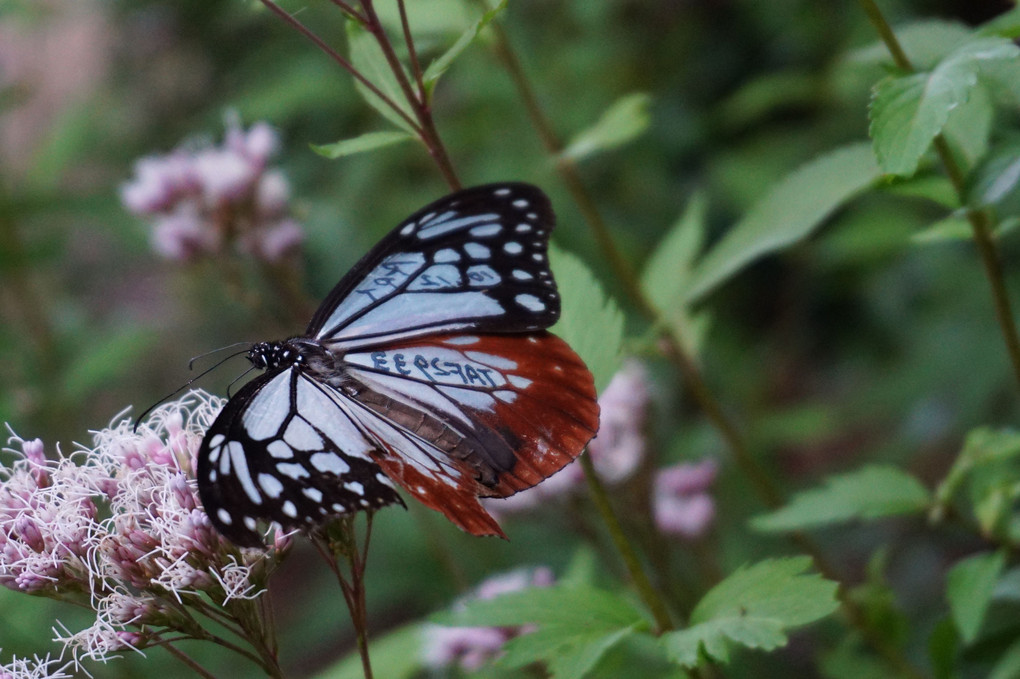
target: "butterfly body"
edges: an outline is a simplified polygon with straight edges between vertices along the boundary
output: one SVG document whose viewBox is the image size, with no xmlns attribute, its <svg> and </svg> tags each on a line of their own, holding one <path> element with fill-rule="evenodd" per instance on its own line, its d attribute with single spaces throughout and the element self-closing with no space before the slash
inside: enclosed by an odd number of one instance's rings
<svg viewBox="0 0 1020 679">
<path fill-rule="evenodd" d="M 559 299 L 545 257 L 553 216 L 548 201 L 537 188 L 524 184 L 496 184 L 462 191 L 437 201 L 408 218 L 368 254 L 338 284 L 317 311 L 304 335 L 253 345 L 247 358 L 264 373 L 242 387 L 212 424 L 199 452 L 198 476 L 201 499 L 214 525 L 235 544 L 261 545 L 256 523 L 266 519 L 290 528 L 318 523 L 330 516 L 402 502 L 394 487 L 398 486 L 474 535 L 504 534 L 478 502 L 478 497 L 504 497 L 532 486 L 574 460 L 597 430 L 598 414 L 592 377 L 583 363 L 563 341 L 543 330 L 559 317 Z"/>
</svg>

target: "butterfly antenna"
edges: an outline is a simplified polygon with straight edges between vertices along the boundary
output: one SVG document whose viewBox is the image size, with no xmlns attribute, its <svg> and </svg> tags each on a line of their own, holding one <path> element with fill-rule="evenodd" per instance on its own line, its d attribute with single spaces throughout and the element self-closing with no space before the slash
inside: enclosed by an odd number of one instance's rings
<svg viewBox="0 0 1020 679">
<path fill-rule="evenodd" d="M 134 424 L 133 431 L 137 432 L 138 425 L 143 419 L 159 405 L 188 388 L 192 384 L 217 368 L 224 363 L 232 358 L 246 353 L 247 349 L 233 353 L 225 357 L 197 375 L 188 380 L 181 386 L 172 392 L 166 395 L 154 403 L 137 417 Z M 195 360 L 219 351 L 243 344 L 250 346 L 250 343 L 242 342 L 196 356 L 189 361 L 189 370 Z M 249 368 L 242 376 L 251 370 L 253 368 Z M 232 384 L 237 381 L 236 378 Z"/>
<path fill-rule="evenodd" d="M 195 362 L 207 356 L 226 350 L 241 346 L 251 347 L 251 342 L 239 342 L 221 347 L 195 356 L 190 359 L 188 365 L 189 370 L 192 370 Z M 220 365 L 223 361 L 218 362 L 214 367 Z M 231 354 L 228 359 L 238 354 Z"/>
</svg>

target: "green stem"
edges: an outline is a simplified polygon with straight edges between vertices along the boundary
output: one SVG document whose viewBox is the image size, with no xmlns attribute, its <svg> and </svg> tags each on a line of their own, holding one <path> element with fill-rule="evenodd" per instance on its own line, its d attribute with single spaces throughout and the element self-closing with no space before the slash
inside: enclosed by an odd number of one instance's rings
<svg viewBox="0 0 1020 679">
<path fill-rule="evenodd" d="M 169 643 L 162 646 L 171 654 L 187 666 L 198 675 L 207 679 L 216 679 L 216 676 L 196 662 L 195 660 Z"/>
<path fill-rule="evenodd" d="M 984 210 L 967 209 L 966 214 L 981 261 L 991 288 L 996 315 L 1011 362 L 1016 380 L 1020 385 L 1020 339 L 1006 286 L 1000 258 L 993 236 L 995 224 L 989 214 Z M 863 10 L 891 54 L 897 67 L 906 72 L 914 72 L 914 68 L 891 27 L 874 0 L 859 0 Z M 940 134 L 934 138 L 933 146 L 962 206 L 966 204 L 966 178 L 944 136 Z"/>
<path fill-rule="evenodd" d="M 654 588 L 643 567 L 635 549 L 627 537 L 591 461 L 590 455 L 582 454 L 579 459 L 594 503 L 601 515 L 616 548 L 623 560 L 638 592 L 655 619 L 658 633 L 662 633 L 675 629 L 670 615 L 658 592 Z"/>
</svg>

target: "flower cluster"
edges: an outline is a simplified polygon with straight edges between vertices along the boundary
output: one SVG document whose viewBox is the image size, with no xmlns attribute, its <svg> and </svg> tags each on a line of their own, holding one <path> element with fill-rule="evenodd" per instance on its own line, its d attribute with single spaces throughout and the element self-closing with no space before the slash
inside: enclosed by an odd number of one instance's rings
<svg viewBox="0 0 1020 679">
<path fill-rule="evenodd" d="M 192 472 L 202 435 L 222 405 L 221 400 L 196 390 L 177 401 L 162 405 L 136 430 L 125 417 L 107 429 L 94 433 L 94 447 L 47 460 L 42 442 L 12 436 L 10 443 L 21 450 L 6 450 L 17 457 L 11 465 L 0 469 L 0 586 L 86 604 L 96 612 L 95 623 L 87 629 L 73 633 L 63 628 L 56 637 L 76 657 L 104 661 L 118 652 L 165 642 L 167 637 L 204 635 L 191 607 L 208 607 L 210 602 L 229 618 L 264 591 L 263 584 L 280 551 L 240 550 L 218 536 L 200 505 Z"/>
<path fill-rule="evenodd" d="M 447 627 L 429 624 L 424 627 L 422 652 L 425 665 L 432 668 L 448 667 L 457 664 L 466 671 L 476 671 L 489 661 L 499 655 L 503 646 L 508 640 L 533 630 L 526 627 Z M 459 601 L 455 606 L 463 606 L 466 601 L 474 599 L 492 599 L 501 595 L 534 587 L 550 587 L 554 582 L 552 571 L 544 566 L 531 569 L 519 569 L 490 578 L 484 581 L 471 593 Z"/>
<path fill-rule="evenodd" d="M 11 662 L 0 666 L 0 679 L 72 679 L 73 675 L 66 672 L 72 663 L 56 658 L 36 656 L 32 658 L 22 658 L 14 657 Z"/>
<path fill-rule="evenodd" d="M 659 470 L 656 475 L 653 494 L 653 507 L 655 522 L 661 532 L 689 539 L 701 537 L 715 518 L 715 502 L 709 491 L 719 470 L 714 459 L 709 458 L 695 464 L 681 464 Z"/>
<path fill-rule="evenodd" d="M 182 147 L 166 155 L 142 158 L 135 164 L 135 178 L 121 188 L 122 203 L 133 213 L 155 219 L 152 241 L 155 250 L 168 259 L 187 261 L 206 255 L 219 253 L 232 244 L 266 262 L 278 262 L 297 249 L 303 238 L 303 230 L 290 216 L 288 182 L 280 171 L 266 167 L 279 146 L 278 136 L 267 123 L 256 123 L 247 132 L 235 124 L 229 128 L 222 146 L 206 146 L 195 149 Z"/>
</svg>

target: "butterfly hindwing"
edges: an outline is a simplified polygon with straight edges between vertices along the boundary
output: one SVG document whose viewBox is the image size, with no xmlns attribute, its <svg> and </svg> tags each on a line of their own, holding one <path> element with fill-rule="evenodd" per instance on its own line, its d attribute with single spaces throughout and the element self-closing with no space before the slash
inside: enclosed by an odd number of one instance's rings
<svg viewBox="0 0 1020 679">
<path fill-rule="evenodd" d="M 390 482 L 370 456 L 374 446 L 343 411 L 344 402 L 336 390 L 311 378 L 296 365 L 281 370 L 267 373 L 249 382 L 231 399 L 206 433 L 198 458 L 199 493 L 209 517 L 219 531 L 240 546 L 261 546 L 257 525 L 258 520 L 274 521 L 287 528 L 309 525 L 330 516 L 402 502 Z"/>
<path fill-rule="evenodd" d="M 598 428 L 598 409 L 592 377 L 583 363 L 563 341 L 545 331 L 524 336 L 502 335 L 448 335 L 409 340 L 374 351 L 346 355 L 350 376 L 366 388 L 355 397 L 371 413 L 356 414 L 384 452 L 376 459 L 386 473 L 419 501 L 439 511 L 471 534 L 503 534 L 478 502 L 477 497 L 506 497 L 540 482 L 574 460 Z"/>
<path fill-rule="evenodd" d="M 377 245 L 336 286 L 314 316 L 305 334 L 327 343 L 348 348 L 379 340 L 453 331 L 523 332 L 546 328 L 558 319 L 560 304 L 547 259 L 548 238 L 555 221 L 548 198 L 537 188 L 520 182 L 476 187 L 439 199 L 408 218 Z"/>
</svg>

